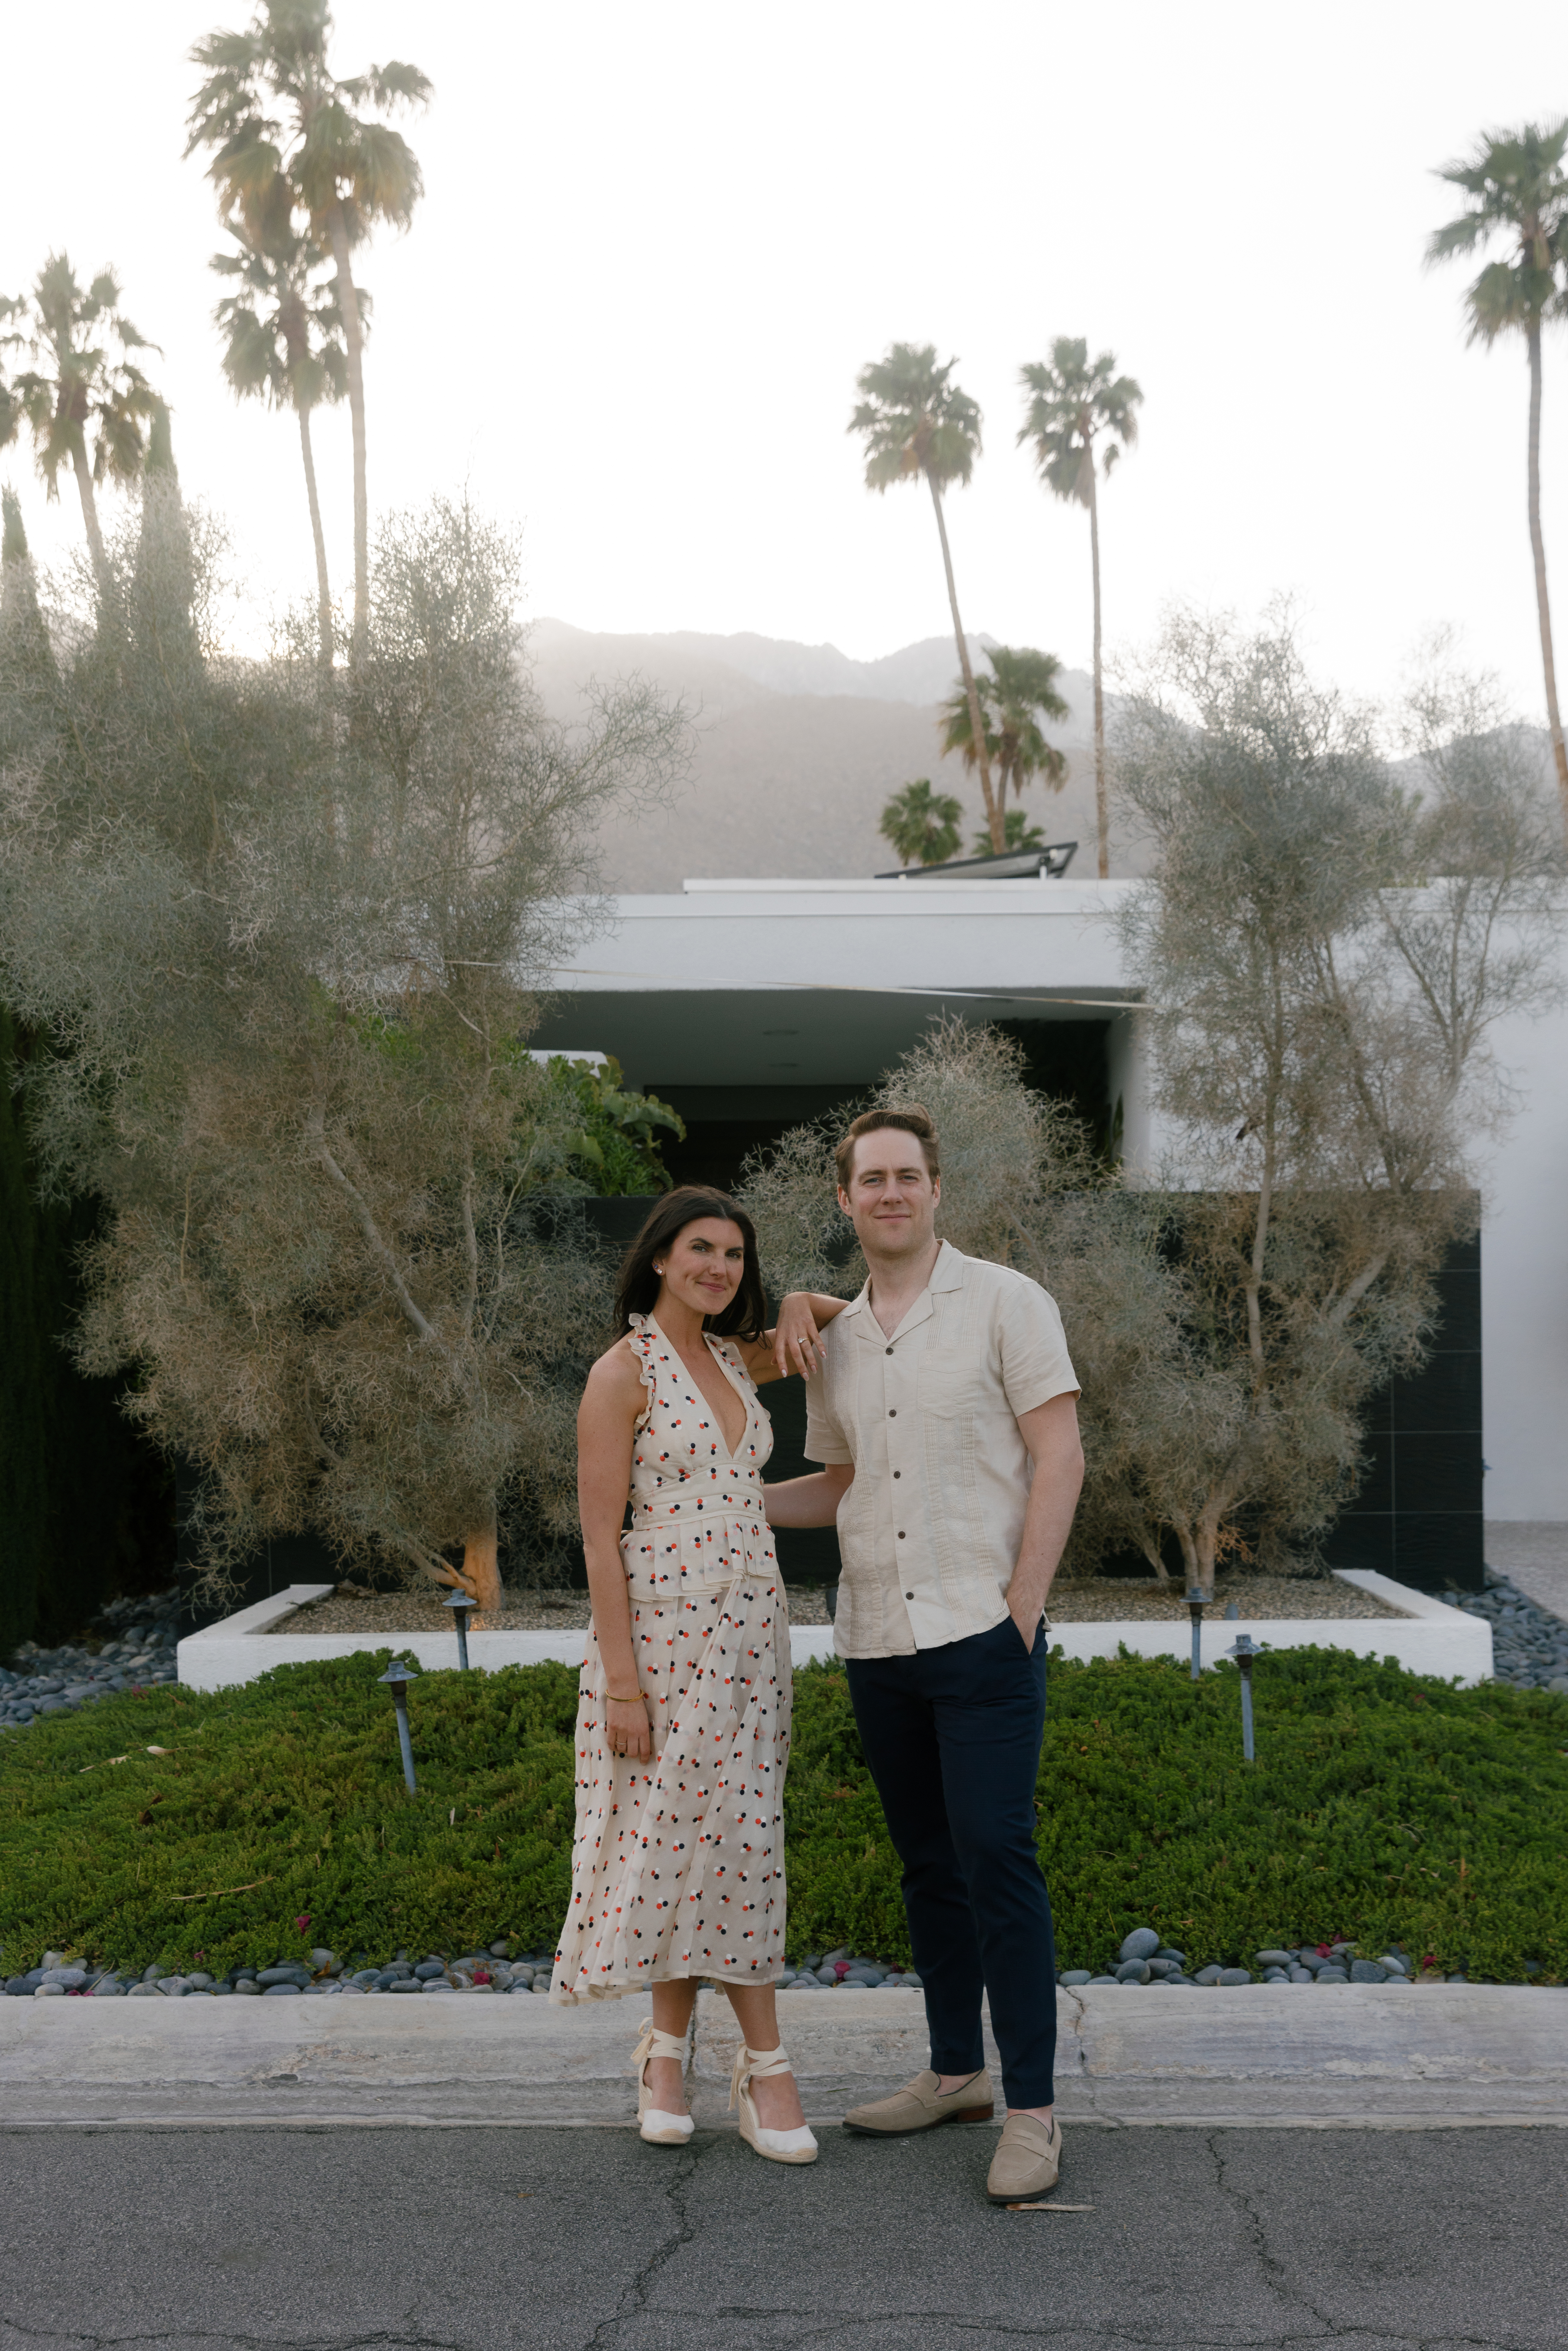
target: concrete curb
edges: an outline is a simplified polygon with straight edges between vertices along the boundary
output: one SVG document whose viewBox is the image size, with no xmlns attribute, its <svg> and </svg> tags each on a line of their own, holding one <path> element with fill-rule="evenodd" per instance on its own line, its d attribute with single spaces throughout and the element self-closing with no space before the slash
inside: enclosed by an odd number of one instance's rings
<svg viewBox="0 0 1568 2351">
<path fill-rule="evenodd" d="M 0 2001 L 0 2126 L 211 2125 L 498 2126 L 626 2124 L 635 2111 L 628 2059 L 645 2001 L 562 2010 L 534 2001 L 454 1997 L 419 2001 Z M 1426 2128 L 1506 2125 L 1568 2126 L 1568 1991 L 1456 1986 L 1285 1986 L 1164 1993 L 1108 1989 L 1059 1993 L 1059 2110 L 1074 2125 Z M 835 2124 L 848 2106 L 907 2077 L 927 2063 L 923 2004 L 910 1992 L 781 1994 L 781 2022 L 811 2121 Z M 692 2107 L 703 2127 L 723 2126 L 737 2034 L 726 2000 L 706 1990 L 699 2001 L 691 2064 Z"/>
</svg>

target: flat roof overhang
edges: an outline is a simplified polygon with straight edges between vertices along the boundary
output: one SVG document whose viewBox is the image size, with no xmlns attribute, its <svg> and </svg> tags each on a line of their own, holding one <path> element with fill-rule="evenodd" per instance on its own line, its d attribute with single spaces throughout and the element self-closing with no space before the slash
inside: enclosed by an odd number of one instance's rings
<svg viewBox="0 0 1568 2351">
<path fill-rule="evenodd" d="M 624 896 L 611 902 L 609 924 L 557 973 L 557 992 L 531 1041 L 538 1050 L 608 1050 L 633 1084 L 697 1086 L 856 1084 L 879 1075 L 944 1014 L 976 1020 L 1118 1019 L 1137 1007 L 1140 993 L 1127 985 L 1111 915 L 1133 884 L 1029 881 L 972 883 L 702 883 L 675 896 Z"/>
</svg>

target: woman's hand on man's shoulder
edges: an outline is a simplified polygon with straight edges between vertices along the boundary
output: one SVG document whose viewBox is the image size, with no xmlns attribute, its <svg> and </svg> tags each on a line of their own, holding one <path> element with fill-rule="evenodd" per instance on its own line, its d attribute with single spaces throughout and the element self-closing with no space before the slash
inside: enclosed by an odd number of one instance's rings
<svg viewBox="0 0 1568 2351">
<path fill-rule="evenodd" d="M 782 1300 L 775 1330 L 765 1336 L 765 1343 L 772 1366 L 767 1376 L 782 1378 L 797 1374 L 809 1381 L 825 1359 L 817 1309 L 812 1293 L 790 1292 Z"/>
</svg>

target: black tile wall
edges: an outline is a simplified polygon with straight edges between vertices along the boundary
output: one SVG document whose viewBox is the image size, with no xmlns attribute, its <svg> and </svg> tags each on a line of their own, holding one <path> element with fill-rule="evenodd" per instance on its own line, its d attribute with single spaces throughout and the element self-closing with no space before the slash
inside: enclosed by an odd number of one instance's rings
<svg viewBox="0 0 1568 2351">
<path fill-rule="evenodd" d="M 1369 1469 L 1360 1489 L 1324 1542 L 1324 1554 L 1332 1567 L 1375 1569 L 1423 1591 L 1480 1590 L 1484 1580 L 1480 1247 L 1479 1238 L 1455 1248 L 1438 1279 L 1441 1317 L 1432 1353 L 1419 1374 L 1393 1380 L 1369 1405 L 1365 1420 Z"/>
</svg>

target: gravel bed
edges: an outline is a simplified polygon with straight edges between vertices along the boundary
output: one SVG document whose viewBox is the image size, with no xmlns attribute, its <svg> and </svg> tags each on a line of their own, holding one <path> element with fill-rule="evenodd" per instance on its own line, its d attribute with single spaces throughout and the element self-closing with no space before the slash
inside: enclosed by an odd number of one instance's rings
<svg viewBox="0 0 1568 2351">
<path fill-rule="evenodd" d="M 1568 1695 L 1568 1622 L 1537 1604 L 1505 1577 L 1488 1567 L 1484 1593 L 1461 1596 L 1455 1604 L 1466 1613 L 1490 1622 L 1493 1631 L 1494 1678 L 1519 1687 L 1540 1687 Z"/>
<path fill-rule="evenodd" d="M 280 1625 L 268 1628 L 265 1637 L 338 1633 L 399 1636 L 416 1632 L 453 1632 L 453 1615 L 441 1598 L 426 1589 L 361 1596 L 339 1588 L 332 1595 L 307 1604 Z M 539 1593 L 528 1589 L 506 1590 L 502 1608 L 473 1617 L 471 1630 L 584 1631 L 591 1620 L 587 1590 L 573 1589 Z M 826 1625 L 829 1621 L 822 1585 L 785 1585 L 790 1620 L 797 1625 Z"/>
<path fill-rule="evenodd" d="M 1332 1577 L 1258 1576 L 1220 1577 L 1206 1616 L 1223 1619 L 1228 1606 L 1236 1605 L 1242 1621 L 1283 1617 L 1401 1618 L 1399 1608 Z M 423 1590 L 361 1596 L 339 1588 L 333 1594 L 307 1604 L 266 1635 L 334 1633 L 392 1635 L 451 1630 L 451 1615 L 441 1598 Z M 1095 1578 L 1059 1583 L 1051 1593 L 1049 1614 L 1054 1623 L 1150 1620 L 1190 1621 L 1176 1583 L 1164 1584 L 1150 1579 Z M 585 1630 L 590 1619 L 588 1594 L 578 1590 L 542 1593 L 516 1589 L 507 1592 L 502 1609 L 474 1619 L 476 1628 L 503 1630 Z M 825 1586 L 786 1584 L 790 1621 L 797 1625 L 824 1625 L 830 1622 Z"/>
<path fill-rule="evenodd" d="M 44 1651 L 26 1642 L 15 1651 L 10 1667 L 0 1666 L 0 1731 L 22 1729 L 45 1717 L 78 1710 L 108 1695 L 177 1682 L 178 1593 L 170 1592 L 156 1597 L 117 1601 L 105 1610 L 85 1642 Z"/>
<path fill-rule="evenodd" d="M 1402 1609 L 1333 1576 L 1234 1574 L 1216 1577 L 1215 1598 L 1202 1612 L 1207 1619 L 1225 1619 L 1228 1609 L 1234 1608 L 1241 1621 L 1281 1618 L 1391 1618 L 1407 1621 Z M 1051 1589 L 1046 1612 L 1052 1624 L 1124 1620 L 1165 1620 L 1188 1625 L 1191 1619 L 1177 1582 L 1162 1583 L 1152 1575 L 1146 1579 L 1101 1577 L 1059 1582 Z"/>
<path fill-rule="evenodd" d="M 6 1980 L 0 1989 L 14 1998 L 122 1997 L 135 1998 L 469 1995 L 547 1996 L 554 1957 L 546 1951 L 518 1952 L 504 1939 L 488 1948 L 455 1956 L 434 1952 L 416 1959 L 404 1949 L 385 1963 L 371 1962 L 362 1951 L 344 1959 L 327 1948 L 313 1949 L 308 1960 L 281 1957 L 267 1967 L 239 1966 L 218 1980 L 203 1971 L 185 1974 L 153 1964 L 138 1974 L 118 1969 L 94 1969 L 60 1952 L 46 1952 L 38 1967 Z M 1250 1967 L 1213 1962 L 1190 1972 L 1187 1957 L 1148 1927 L 1132 1930 L 1101 1969 L 1059 1972 L 1062 1988 L 1099 1987 L 1165 1989 L 1233 1988 L 1259 1982 L 1326 1986 L 1346 1983 L 1416 1983 L 1483 1981 L 1458 1971 L 1445 1976 L 1396 1946 L 1374 1957 L 1351 1942 L 1260 1949 Z M 779 1989 L 810 1992 L 862 1989 L 920 1991 L 922 1980 L 913 1969 L 885 1964 L 846 1947 L 804 1957 L 781 1973 Z M 1526 1962 L 1526 1974 L 1539 1974 L 1537 1964 Z"/>
</svg>

